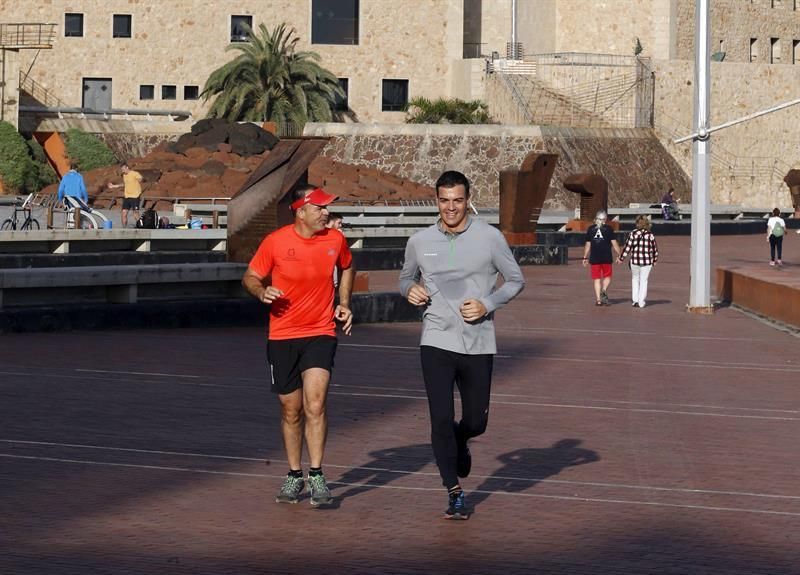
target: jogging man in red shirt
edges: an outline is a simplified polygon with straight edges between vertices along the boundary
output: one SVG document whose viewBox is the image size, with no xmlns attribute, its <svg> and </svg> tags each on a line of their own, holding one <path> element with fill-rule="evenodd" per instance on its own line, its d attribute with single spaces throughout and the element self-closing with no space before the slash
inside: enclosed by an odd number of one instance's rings
<svg viewBox="0 0 800 575">
<path fill-rule="evenodd" d="M 340 231 L 326 228 L 329 204 L 337 199 L 323 190 L 306 186 L 293 191 L 291 208 L 294 214 L 294 223 L 280 228 L 266 237 L 251 260 L 242 282 L 249 293 L 270 307 L 267 352 L 272 381 L 271 390 L 278 395 L 281 406 L 281 428 L 289 466 L 289 472 L 276 498 L 278 503 L 297 503 L 305 484 L 301 466 L 303 436 L 311 465 L 307 480 L 311 506 L 331 504 L 332 498 L 321 469 L 327 431 L 326 398 L 337 344 L 335 322 L 339 321 L 345 334 L 350 335 L 352 323 L 350 304 L 354 275 L 352 257 L 344 236 Z M 331 279 L 335 267 L 339 272 L 339 303 L 334 309 L 334 287 Z"/>
</svg>

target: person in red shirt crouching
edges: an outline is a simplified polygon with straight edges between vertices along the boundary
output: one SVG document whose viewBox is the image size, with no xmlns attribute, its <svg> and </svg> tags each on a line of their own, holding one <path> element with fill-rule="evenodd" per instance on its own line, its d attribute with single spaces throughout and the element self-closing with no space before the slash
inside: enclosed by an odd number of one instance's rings
<svg viewBox="0 0 800 575">
<path fill-rule="evenodd" d="M 326 400 L 337 345 L 336 322 L 340 322 L 343 333 L 350 335 L 352 324 L 350 301 L 355 273 L 352 263 L 352 256 L 344 236 L 339 230 L 327 228 L 328 205 L 337 199 L 320 188 L 305 186 L 293 191 L 291 207 L 295 221 L 266 236 L 251 260 L 242 282 L 249 293 L 270 307 L 267 353 L 271 376 L 271 390 L 278 395 L 281 407 L 281 428 L 289 466 L 289 472 L 276 498 L 278 503 L 296 503 L 307 482 L 311 506 L 329 505 L 333 500 L 322 471 L 322 463 L 327 431 Z M 304 435 L 311 467 L 305 481 L 301 467 L 301 455 Z M 339 272 L 339 303 L 334 307 L 334 285 L 332 279 L 334 268 Z"/>
</svg>

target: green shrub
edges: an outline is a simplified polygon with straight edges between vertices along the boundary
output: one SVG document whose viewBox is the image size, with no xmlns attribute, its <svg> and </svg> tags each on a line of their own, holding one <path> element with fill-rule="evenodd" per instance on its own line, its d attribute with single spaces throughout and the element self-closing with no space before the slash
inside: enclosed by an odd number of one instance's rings
<svg viewBox="0 0 800 575">
<path fill-rule="evenodd" d="M 433 101 L 423 97 L 411 99 L 406 107 L 406 123 L 429 124 L 487 124 L 493 122 L 488 113 L 488 106 L 480 100 L 466 101 L 457 99 L 446 99 L 440 98 Z"/>
<path fill-rule="evenodd" d="M 72 128 L 66 131 L 66 145 L 67 155 L 75 165 L 76 169 L 83 172 L 102 167 L 112 165 L 117 163 L 117 159 L 112 151 L 108 146 L 95 136 L 81 130 Z"/>
<path fill-rule="evenodd" d="M 35 164 L 29 153 L 29 149 L 24 139 L 12 124 L 0 120 L 0 178 L 2 180 L 5 193 L 16 193 L 24 190 L 33 176 L 33 172 L 37 172 Z"/>
</svg>

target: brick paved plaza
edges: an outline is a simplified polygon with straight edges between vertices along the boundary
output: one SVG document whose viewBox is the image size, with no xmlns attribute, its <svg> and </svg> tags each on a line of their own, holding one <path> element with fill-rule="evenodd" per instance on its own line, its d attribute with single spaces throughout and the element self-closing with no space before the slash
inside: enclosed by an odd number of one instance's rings
<svg viewBox="0 0 800 575">
<path fill-rule="evenodd" d="M 473 474 L 463 482 L 477 510 L 467 523 L 441 520 L 446 500 L 428 445 L 427 411 L 416 348 L 419 324 L 360 325 L 340 345 L 329 404 L 330 434 L 324 467 L 338 500 L 333 509 L 313 510 L 306 500 L 295 506 L 276 505 L 273 498 L 287 469 L 279 436 L 277 402 L 267 391 L 263 329 L 166 330 L 4 335 L 0 345 L 0 575 L 55 574 L 453 573 L 666 574 L 800 574 L 800 496 L 797 439 L 800 435 L 800 338 L 726 307 L 711 316 L 687 315 L 689 239 L 661 238 L 662 262 L 652 274 L 648 308 L 629 306 L 629 273 L 619 265 L 610 308 L 595 308 L 587 271 L 578 265 L 579 250 L 571 250 L 570 266 L 526 267 L 527 288 L 511 306 L 498 313 L 498 354 L 489 431 L 473 443 Z M 763 236 L 713 238 L 715 262 L 767 262 Z M 799 273 L 798 237 L 786 242 L 786 274 Z M 396 272 L 373 274 L 373 286 L 394 287 Z"/>
</svg>

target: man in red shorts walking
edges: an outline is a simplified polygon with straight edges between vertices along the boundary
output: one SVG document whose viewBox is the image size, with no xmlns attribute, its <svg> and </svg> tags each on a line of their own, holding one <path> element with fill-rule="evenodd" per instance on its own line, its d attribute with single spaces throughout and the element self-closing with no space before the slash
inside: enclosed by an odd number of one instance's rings
<svg viewBox="0 0 800 575">
<path fill-rule="evenodd" d="M 619 245 L 616 239 L 614 230 L 607 223 L 607 212 L 599 211 L 596 216 L 594 224 L 587 229 L 582 265 L 591 265 L 591 275 L 594 284 L 595 300 L 597 306 L 610 305 L 607 292 L 612 280 L 613 262 L 620 256 L 621 252 Z M 612 248 L 615 253 L 612 257 Z"/>
<path fill-rule="evenodd" d="M 249 293 L 270 307 L 267 353 L 271 374 L 271 390 L 278 395 L 281 407 L 281 428 L 289 466 L 289 472 L 276 498 L 278 503 L 296 503 L 307 482 L 311 506 L 331 504 L 332 498 L 321 469 L 327 432 L 326 401 L 337 343 L 335 322 L 339 321 L 345 334 L 350 335 L 352 323 L 350 304 L 354 275 L 352 257 L 345 238 L 339 230 L 327 229 L 328 205 L 337 198 L 320 189 L 306 186 L 293 191 L 291 207 L 295 223 L 280 228 L 265 238 L 250 262 L 242 282 Z M 310 464 L 307 480 L 303 478 L 301 461 L 304 436 Z M 339 271 L 339 302 L 334 309 L 334 286 L 331 279 L 335 268 Z"/>
</svg>

